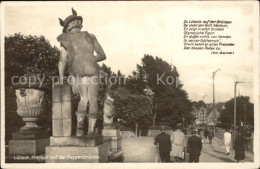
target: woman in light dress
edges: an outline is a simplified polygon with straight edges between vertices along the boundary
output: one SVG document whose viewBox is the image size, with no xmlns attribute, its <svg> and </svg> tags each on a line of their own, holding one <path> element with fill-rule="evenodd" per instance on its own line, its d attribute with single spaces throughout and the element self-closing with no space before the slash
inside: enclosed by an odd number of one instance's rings
<svg viewBox="0 0 260 169">
<path fill-rule="evenodd" d="M 226 150 L 226 155 L 229 155 L 231 140 L 231 134 L 229 129 L 226 129 L 226 131 L 223 136 L 223 139 L 224 147 Z"/>
<path fill-rule="evenodd" d="M 170 155 L 174 157 L 175 162 L 181 162 L 184 158 L 185 139 L 185 134 L 180 130 L 181 124 L 182 123 L 177 123 L 176 126 L 177 129 L 173 132 L 172 132 L 171 136 L 172 148 L 172 152 L 171 150 Z"/>
</svg>

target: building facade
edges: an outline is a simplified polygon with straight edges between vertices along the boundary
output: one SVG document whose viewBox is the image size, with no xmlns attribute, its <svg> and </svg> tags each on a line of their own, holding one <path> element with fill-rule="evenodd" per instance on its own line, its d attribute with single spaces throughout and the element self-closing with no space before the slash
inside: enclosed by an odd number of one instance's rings
<svg viewBox="0 0 260 169">
<path fill-rule="evenodd" d="M 220 113 L 223 109 L 224 103 L 217 103 L 216 102 L 214 112 L 213 109 L 213 105 L 211 104 L 206 104 L 202 101 L 198 101 L 200 102 L 192 102 L 192 113 L 195 117 L 196 118 L 195 123 L 198 124 L 204 124 L 213 125 L 217 122 L 220 115 Z"/>
<path fill-rule="evenodd" d="M 192 113 L 195 117 L 196 118 L 195 123 L 198 124 L 202 124 L 206 123 L 207 119 L 207 108 L 206 104 L 202 101 L 198 101 L 200 102 L 193 102 L 192 105 L 193 103 L 192 109 Z"/>
</svg>

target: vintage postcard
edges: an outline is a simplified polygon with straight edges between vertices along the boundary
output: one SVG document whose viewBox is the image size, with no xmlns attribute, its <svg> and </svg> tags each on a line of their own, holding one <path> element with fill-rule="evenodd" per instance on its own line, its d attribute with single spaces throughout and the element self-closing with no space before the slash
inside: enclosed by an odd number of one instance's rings
<svg viewBox="0 0 260 169">
<path fill-rule="evenodd" d="M 87 1 L 66 1 L 62 2 L 1 2 L 1 168 L 150 168 L 259 168 L 259 119 L 260 79 L 259 32 L 259 3 L 254 1 Z"/>
</svg>

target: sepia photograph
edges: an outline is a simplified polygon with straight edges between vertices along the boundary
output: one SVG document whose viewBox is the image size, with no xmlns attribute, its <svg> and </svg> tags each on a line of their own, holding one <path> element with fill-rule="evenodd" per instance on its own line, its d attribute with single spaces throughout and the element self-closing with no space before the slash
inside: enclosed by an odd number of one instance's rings
<svg viewBox="0 0 260 169">
<path fill-rule="evenodd" d="M 259 3 L 255 1 L 114 1 L 14 2 L 1 2 L 1 168 L 122 168 L 260 168 L 259 141 L 260 66 L 259 39 Z"/>
</svg>

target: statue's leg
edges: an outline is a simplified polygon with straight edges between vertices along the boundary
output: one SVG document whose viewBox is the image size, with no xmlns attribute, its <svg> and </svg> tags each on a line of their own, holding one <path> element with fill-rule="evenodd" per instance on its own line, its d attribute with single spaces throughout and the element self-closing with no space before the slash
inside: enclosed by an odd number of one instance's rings
<svg viewBox="0 0 260 169">
<path fill-rule="evenodd" d="M 88 101 L 88 89 L 86 84 L 78 84 L 78 89 L 80 96 L 80 101 L 78 105 L 78 108 L 76 113 L 77 117 L 77 134 L 76 132 L 77 136 L 85 135 L 84 134 L 84 121 L 86 117 L 87 112 L 86 112 Z"/>
<path fill-rule="evenodd" d="M 93 76 L 89 78 L 90 82 L 88 85 L 88 96 L 90 105 L 89 110 L 88 119 L 89 117 L 88 134 L 88 135 L 92 135 L 94 134 L 94 130 L 97 118 L 98 108 L 97 102 L 99 89 L 98 76 Z"/>
</svg>

